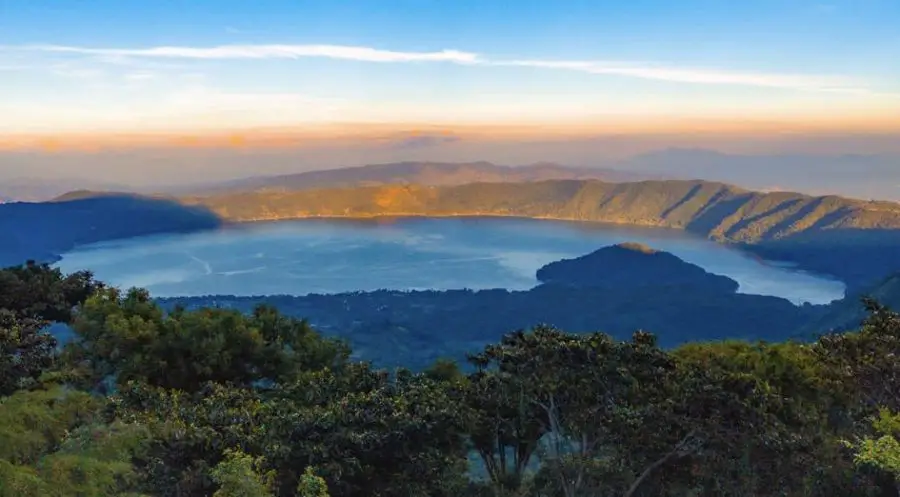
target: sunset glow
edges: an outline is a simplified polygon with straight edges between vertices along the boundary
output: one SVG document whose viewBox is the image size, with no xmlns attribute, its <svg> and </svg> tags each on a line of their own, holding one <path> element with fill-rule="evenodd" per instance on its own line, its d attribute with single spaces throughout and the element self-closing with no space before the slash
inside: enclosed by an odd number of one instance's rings
<svg viewBox="0 0 900 497">
<path fill-rule="evenodd" d="M 556 137 L 633 133 L 900 132 L 900 73 L 891 46 L 900 46 L 895 27 L 900 15 L 897 2 L 753 2 L 741 6 L 709 1 L 681 2 L 677 10 L 663 2 L 639 2 L 633 5 L 584 2 L 527 4 L 511 10 L 486 2 L 447 3 L 408 0 L 380 9 L 378 2 L 353 2 L 351 7 L 324 2 L 266 2 L 266 10 L 235 1 L 190 4 L 106 2 L 20 2 L 5 5 L 0 21 L 0 144 L 0 148 L 79 149 L 130 146 L 281 146 L 287 143 L 354 139 L 369 140 L 426 130 L 483 139 L 529 136 Z"/>
</svg>

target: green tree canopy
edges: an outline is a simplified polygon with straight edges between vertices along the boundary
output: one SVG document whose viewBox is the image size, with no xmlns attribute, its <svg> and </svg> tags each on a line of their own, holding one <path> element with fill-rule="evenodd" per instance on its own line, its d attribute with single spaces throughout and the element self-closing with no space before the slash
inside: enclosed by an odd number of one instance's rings
<svg viewBox="0 0 900 497">
<path fill-rule="evenodd" d="M 134 289 L 124 292 L 110 288 L 101 290 L 85 302 L 72 325 L 79 339 L 68 347 L 67 360 L 88 369 L 94 382 L 113 375 L 121 385 L 130 381 L 145 382 L 150 385 L 196 392 L 206 381 L 247 386 L 260 382 L 285 382 L 302 371 L 326 368 L 339 368 L 346 362 L 349 352 L 342 342 L 323 338 L 310 328 L 306 322 L 284 316 L 272 307 L 258 306 L 250 316 L 235 310 L 207 308 L 189 311 L 179 307 L 166 314 L 144 290 Z"/>
</svg>

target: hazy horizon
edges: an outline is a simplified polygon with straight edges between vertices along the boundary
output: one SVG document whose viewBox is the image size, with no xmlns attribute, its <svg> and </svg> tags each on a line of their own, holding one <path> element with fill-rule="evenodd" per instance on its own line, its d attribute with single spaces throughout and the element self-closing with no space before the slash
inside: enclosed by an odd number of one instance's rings
<svg viewBox="0 0 900 497">
<path fill-rule="evenodd" d="M 792 131 L 807 129 L 834 132 L 897 132 L 900 128 L 900 70 L 896 58 L 900 4 L 889 0 L 767 1 L 742 3 L 696 0 L 673 3 L 656 0 L 609 4 L 594 2 L 527 2 L 514 8 L 478 1 L 403 0 L 388 5 L 372 0 L 341 4 L 325 1 L 264 1 L 251 5 L 235 0 L 211 2 L 78 2 L 57 0 L 6 3 L 0 21 L 0 69 L 5 97 L 0 105 L 0 128 L 10 146 L 71 137 L 104 144 L 112 135 L 251 133 L 258 127 L 353 132 L 374 125 L 390 128 L 410 125 L 532 127 L 564 126 L 579 134 L 598 130 L 689 131 L 700 121 L 717 127 Z"/>
<path fill-rule="evenodd" d="M 844 164 L 871 185 L 864 188 L 845 184 L 860 179 L 832 172 L 816 178 L 806 190 L 833 189 L 851 194 L 898 198 L 900 160 L 900 67 L 895 52 L 900 43 L 900 3 L 889 0 L 761 1 L 741 3 L 695 0 L 674 3 L 654 0 L 620 3 L 535 1 L 508 8 L 492 2 L 403 0 L 388 5 L 371 0 L 349 2 L 268 0 L 250 5 L 236 0 L 184 2 L 46 1 L 4 3 L 0 32 L 0 179 L 72 177 L 81 181 L 147 186 L 214 181 L 398 161 L 489 162 L 512 165 L 545 162 L 591 167 L 625 167 L 634 156 L 677 148 L 712 150 L 725 154 L 775 158 L 766 175 L 793 168 L 808 177 L 815 161 Z M 675 176 L 709 173 L 716 179 L 738 178 L 750 186 L 781 187 L 784 179 L 685 163 L 683 153 L 670 163 L 658 160 L 653 166 Z M 849 158 L 845 155 L 876 156 L 877 160 Z"/>
</svg>

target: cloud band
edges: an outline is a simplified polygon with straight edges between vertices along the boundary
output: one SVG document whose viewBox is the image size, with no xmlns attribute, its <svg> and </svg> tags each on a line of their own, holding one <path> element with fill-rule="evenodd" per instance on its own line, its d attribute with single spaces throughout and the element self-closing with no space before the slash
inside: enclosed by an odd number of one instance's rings
<svg viewBox="0 0 900 497">
<path fill-rule="evenodd" d="M 805 91 L 840 92 L 851 94 L 872 93 L 867 89 L 833 76 L 756 73 L 677 67 L 621 62 L 550 60 L 493 60 L 474 53 L 455 50 L 424 52 L 393 51 L 367 47 L 319 44 L 305 45 L 264 44 L 260 45 L 225 45 L 209 47 L 164 46 L 145 48 L 93 48 L 53 45 L 36 45 L 6 48 L 11 49 L 70 54 L 106 58 L 135 58 L 213 60 L 238 59 L 280 59 L 323 58 L 380 63 L 436 62 L 499 67 L 529 67 L 538 69 L 575 71 L 592 74 L 618 76 L 680 83 L 718 85 L 733 85 L 787 89 Z"/>
</svg>

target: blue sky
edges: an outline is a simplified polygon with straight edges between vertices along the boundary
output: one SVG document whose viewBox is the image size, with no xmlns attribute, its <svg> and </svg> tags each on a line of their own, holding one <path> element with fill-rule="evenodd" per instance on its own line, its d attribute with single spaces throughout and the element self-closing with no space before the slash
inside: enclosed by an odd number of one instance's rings
<svg viewBox="0 0 900 497">
<path fill-rule="evenodd" d="M 93 130 L 190 129 L 334 122 L 585 122 L 689 117 L 731 119 L 815 119 L 846 116 L 875 120 L 900 116 L 900 3 L 896 0 L 703 0 L 557 1 L 423 0 L 383 1 L 99 0 L 86 1 L 0 0 L 0 88 L 6 96 L 0 103 L 0 131 L 56 133 Z"/>
</svg>

